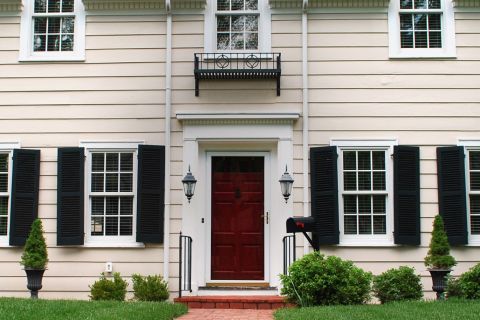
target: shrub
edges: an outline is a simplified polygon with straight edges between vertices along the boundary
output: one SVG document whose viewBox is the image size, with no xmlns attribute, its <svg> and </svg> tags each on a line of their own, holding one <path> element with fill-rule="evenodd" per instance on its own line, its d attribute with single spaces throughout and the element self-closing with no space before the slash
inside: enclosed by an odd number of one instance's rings
<svg viewBox="0 0 480 320">
<path fill-rule="evenodd" d="M 414 269 L 407 266 L 402 266 L 397 269 L 392 268 L 381 274 L 373 278 L 373 291 L 375 296 L 383 303 L 394 301 L 407 300 L 420 300 L 423 296 L 422 287 L 420 277 L 414 273 Z"/>
<path fill-rule="evenodd" d="M 93 300 L 111 300 L 124 301 L 126 294 L 128 283 L 121 278 L 120 273 L 114 273 L 113 280 L 110 280 L 105 277 L 104 273 L 102 273 L 100 279 L 90 286 L 91 292 L 90 298 Z"/>
<path fill-rule="evenodd" d="M 132 277 L 134 294 L 134 298 L 140 301 L 163 301 L 168 299 L 169 295 L 168 284 L 161 276 L 157 275 L 143 277 L 143 276 L 137 274 L 133 274 Z"/>
<path fill-rule="evenodd" d="M 458 278 L 454 278 L 451 276 L 449 276 L 447 280 L 447 285 L 446 289 L 447 297 L 449 298 L 456 297 L 460 298 L 463 297 L 463 293 Z"/>
<path fill-rule="evenodd" d="M 431 268 L 442 269 L 451 269 L 455 264 L 456 266 L 456 261 L 453 256 L 450 255 L 450 244 L 449 246 L 447 235 L 444 229 L 443 218 L 439 215 L 437 215 L 434 220 L 433 225 L 432 235 L 427 255 L 424 260 L 426 266 Z"/>
<path fill-rule="evenodd" d="M 471 299 L 480 299 L 480 263 L 479 263 L 461 275 L 458 279 L 458 284 L 460 296 L 464 298 Z"/>
<path fill-rule="evenodd" d="M 25 246 L 24 251 L 22 255 L 20 264 L 24 265 L 25 268 L 38 269 L 45 269 L 48 262 L 48 256 L 46 242 L 43 233 L 43 228 L 42 223 L 40 219 L 36 219 L 33 223 L 28 237 Z"/>
<path fill-rule="evenodd" d="M 352 261 L 346 261 L 334 256 L 325 257 L 324 255 L 318 252 L 313 252 L 296 261 L 290 266 L 288 275 L 280 275 L 283 286 L 282 290 L 282 294 L 286 295 L 289 300 L 301 306 L 322 305 L 338 305 L 361 304 L 367 302 L 370 298 L 370 290 L 372 277 L 371 273 L 365 271 L 353 265 Z"/>
</svg>

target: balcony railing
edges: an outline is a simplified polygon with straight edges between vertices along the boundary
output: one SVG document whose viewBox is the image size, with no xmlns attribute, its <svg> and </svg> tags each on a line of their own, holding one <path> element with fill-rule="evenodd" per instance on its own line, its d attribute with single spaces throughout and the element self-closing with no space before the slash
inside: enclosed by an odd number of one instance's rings
<svg viewBox="0 0 480 320">
<path fill-rule="evenodd" d="M 276 92 L 278 97 L 280 94 L 281 58 L 281 53 L 258 53 L 194 53 L 195 96 L 199 96 L 199 81 L 207 79 L 272 79 L 276 79 Z"/>
</svg>

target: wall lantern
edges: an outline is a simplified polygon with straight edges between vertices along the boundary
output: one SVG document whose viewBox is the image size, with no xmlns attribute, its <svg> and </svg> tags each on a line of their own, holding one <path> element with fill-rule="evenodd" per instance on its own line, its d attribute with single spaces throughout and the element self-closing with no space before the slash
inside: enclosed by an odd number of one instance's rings
<svg viewBox="0 0 480 320">
<path fill-rule="evenodd" d="M 193 194 L 194 196 L 195 186 L 197 181 L 190 171 L 190 165 L 187 173 L 183 179 L 182 181 L 185 195 L 187 197 L 189 204 Z"/>
<path fill-rule="evenodd" d="M 282 194 L 284 197 L 286 204 L 291 194 L 292 187 L 294 180 L 290 175 L 288 172 L 287 165 L 286 168 L 285 173 L 281 176 L 280 181 L 279 179 Z"/>
</svg>

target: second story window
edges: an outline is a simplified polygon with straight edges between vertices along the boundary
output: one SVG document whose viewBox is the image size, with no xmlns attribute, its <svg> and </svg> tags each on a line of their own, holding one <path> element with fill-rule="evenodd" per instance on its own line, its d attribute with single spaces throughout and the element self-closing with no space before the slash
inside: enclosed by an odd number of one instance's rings
<svg viewBox="0 0 480 320">
<path fill-rule="evenodd" d="M 8 230 L 9 208 L 9 162 L 9 153 L 0 153 L 0 236 L 7 236 Z"/>
<path fill-rule="evenodd" d="M 217 26 L 216 31 L 217 50 L 258 50 L 258 35 L 259 15 L 258 0 L 217 0 L 216 22 Z"/>
</svg>

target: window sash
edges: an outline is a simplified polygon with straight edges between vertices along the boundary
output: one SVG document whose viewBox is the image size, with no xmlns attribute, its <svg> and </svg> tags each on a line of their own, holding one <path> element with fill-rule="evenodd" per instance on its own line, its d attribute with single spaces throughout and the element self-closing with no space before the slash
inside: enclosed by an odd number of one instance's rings
<svg viewBox="0 0 480 320">
<path fill-rule="evenodd" d="M 12 160 L 11 152 L 10 151 L 6 152 L 0 152 L 1 155 L 7 155 L 7 170 L 0 173 L 2 175 L 7 175 L 7 191 L 0 192 L 0 198 L 7 198 L 6 205 L 6 214 L 1 214 L 0 219 L 6 220 L 6 230 L 0 233 L 0 244 L 8 244 L 9 229 L 10 219 L 10 204 L 11 196 L 10 198 L 11 186 Z"/>
<path fill-rule="evenodd" d="M 480 169 L 471 169 L 471 160 L 470 158 L 472 153 L 478 153 L 480 157 L 480 149 L 475 148 L 471 149 L 467 149 L 466 164 L 466 174 L 467 194 L 468 212 L 467 216 L 468 220 L 468 230 L 471 235 L 475 237 L 480 237 L 480 231 L 474 232 L 474 229 L 479 231 L 480 227 L 477 223 L 480 218 L 480 214 L 477 213 L 473 214 L 472 211 L 472 197 L 480 197 L 480 190 L 472 190 L 472 183 L 471 174 L 476 173 L 480 174 Z M 475 216 L 476 219 L 478 216 L 477 222 L 473 222 Z M 474 227 L 474 223 L 476 224 Z"/>
</svg>

